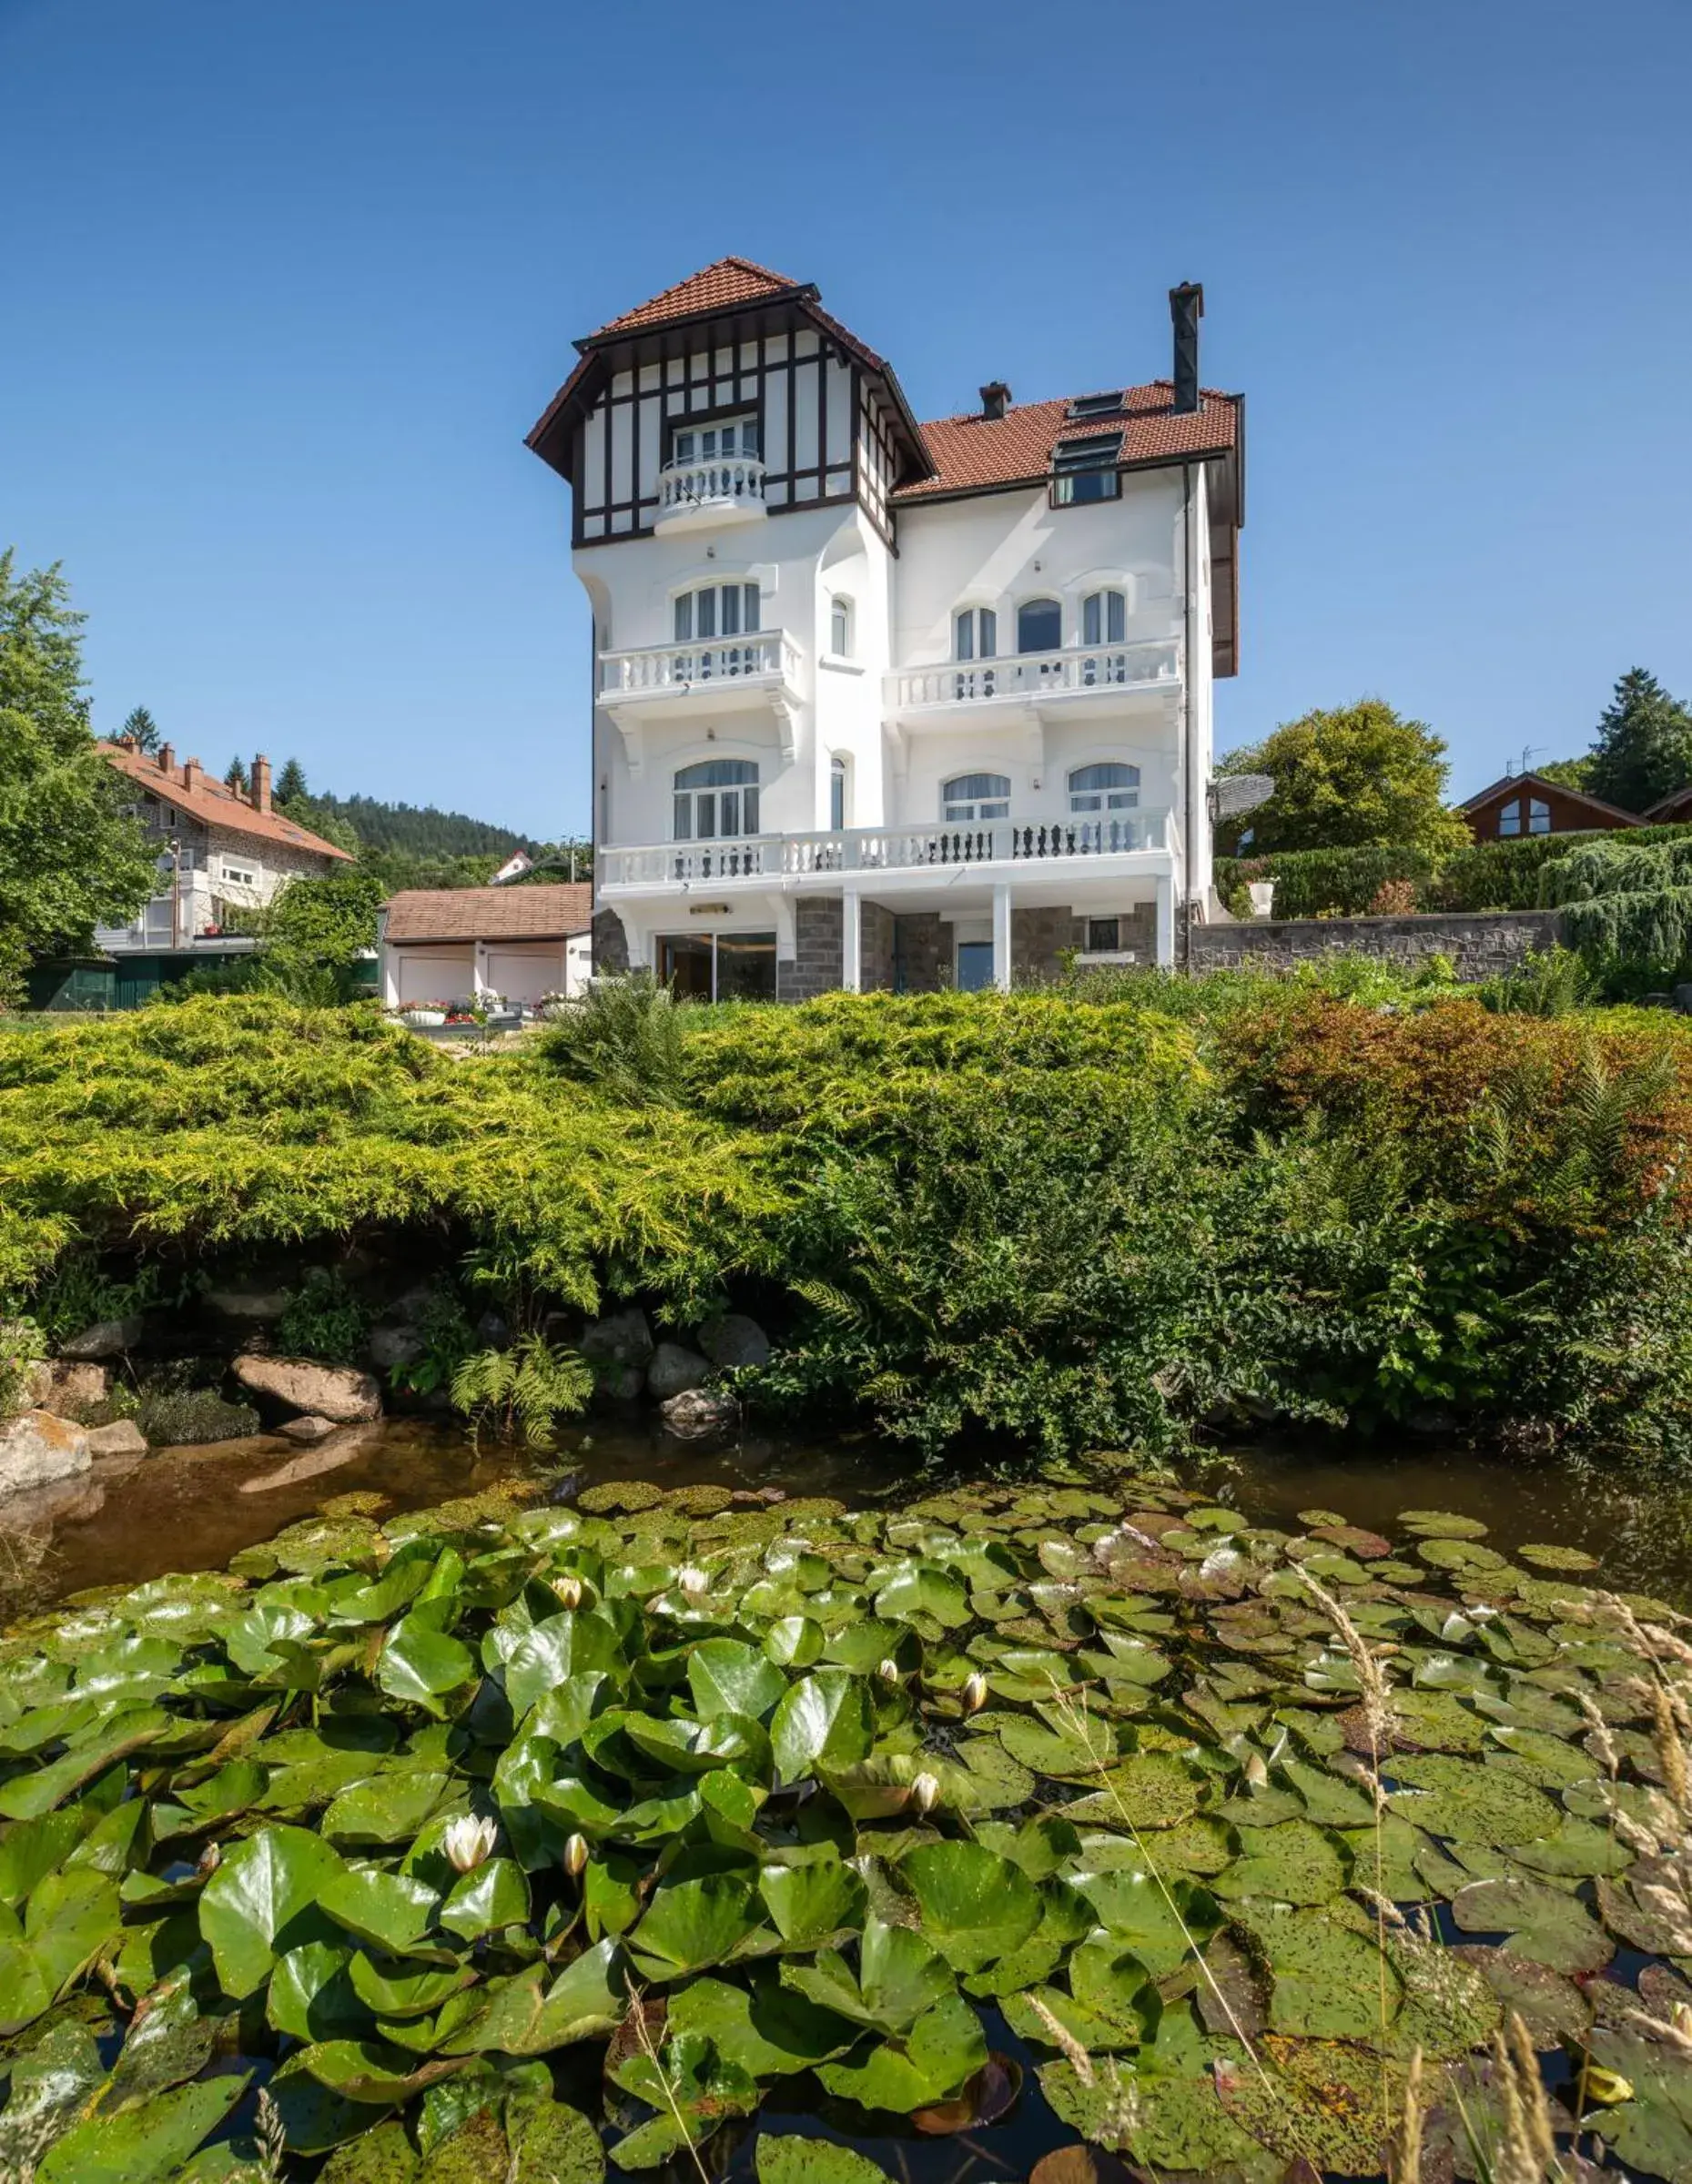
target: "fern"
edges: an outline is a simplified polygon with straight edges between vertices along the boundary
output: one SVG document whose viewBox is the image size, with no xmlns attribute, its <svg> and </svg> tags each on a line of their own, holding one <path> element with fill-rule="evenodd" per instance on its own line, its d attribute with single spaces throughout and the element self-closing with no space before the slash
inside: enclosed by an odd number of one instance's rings
<svg viewBox="0 0 1692 2184">
<path fill-rule="evenodd" d="M 592 1368 L 574 1351 L 549 1343 L 537 1333 L 522 1336 L 507 1350 L 489 1349 L 467 1356 L 453 1373 L 451 1392 L 454 1407 L 470 1418 L 478 1448 L 482 1428 L 493 1421 L 507 1438 L 518 1432 L 531 1449 L 550 1446 L 555 1420 L 561 1415 L 577 1415 L 584 1407 L 594 1387 Z"/>
</svg>

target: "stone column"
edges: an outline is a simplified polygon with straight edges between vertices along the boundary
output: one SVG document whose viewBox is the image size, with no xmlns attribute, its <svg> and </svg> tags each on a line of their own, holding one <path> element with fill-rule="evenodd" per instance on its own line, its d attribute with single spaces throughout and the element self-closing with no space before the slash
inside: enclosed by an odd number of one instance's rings
<svg viewBox="0 0 1692 2184">
<path fill-rule="evenodd" d="M 1011 891 L 1008 883 L 1000 883 L 995 885 L 993 893 L 993 983 L 999 991 L 1010 991 L 1012 965 L 1012 930 Z"/>
</svg>

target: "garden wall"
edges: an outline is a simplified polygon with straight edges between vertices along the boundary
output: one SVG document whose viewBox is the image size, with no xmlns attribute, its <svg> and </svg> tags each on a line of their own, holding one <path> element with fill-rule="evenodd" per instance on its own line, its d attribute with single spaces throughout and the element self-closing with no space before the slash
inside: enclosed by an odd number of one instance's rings
<svg viewBox="0 0 1692 2184">
<path fill-rule="evenodd" d="M 1363 954 L 1413 965 L 1439 955 L 1450 958 L 1460 979 L 1472 983 L 1516 968 L 1534 954 L 1550 949 L 1557 940 L 1559 911 L 1538 910 L 1267 920 L 1193 926 L 1191 968 L 1201 971 L 1244 966 L 1281 969 L 1341 954 Z"/>
</svg>

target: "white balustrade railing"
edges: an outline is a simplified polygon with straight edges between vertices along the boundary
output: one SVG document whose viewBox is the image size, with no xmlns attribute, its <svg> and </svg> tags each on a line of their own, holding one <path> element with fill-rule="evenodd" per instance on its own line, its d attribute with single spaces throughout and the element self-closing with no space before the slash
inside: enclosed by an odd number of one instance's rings
<svg viewBox="0 0 1692 2184">
<path fill-rule="evenodd" d="M 1180 846 L 1174 814 L 1160 809 L 1084 817 L 1001 820 L 975 824 L 852 829 L 824 833 L 603 848 L 598 869 L 602 886 L 677 884 L 856 872 L 889 872 L 980 864 L 1034 864 L 1056 860 L 1172 851 Z"/>
<path fill-rule="evenodd" d="M 1179 677 L 1180 642 L 1173 638 L 1075 648 L 984 660 L 937 663 L 899 670 L 887 678 L 887 703 L 898 710 L 1008 699 L 1027 699 L 1170 682 Z"/>
<path fill-rule="evenodd" d="M 684 511 L 724 504 L 763 506 L 765 465 L 757 456 L 744 454 L 711 457 L 669 463 L 659 471 L 660 521 Z"/>
<path fill-rule="evenodd" d="M 686 689 L 701 683 L 764 677 L 796 685 L 799 670 L 798 648 L 779 629 L 599 654 L 600 693 L 608 695 Z"/>
</svg>

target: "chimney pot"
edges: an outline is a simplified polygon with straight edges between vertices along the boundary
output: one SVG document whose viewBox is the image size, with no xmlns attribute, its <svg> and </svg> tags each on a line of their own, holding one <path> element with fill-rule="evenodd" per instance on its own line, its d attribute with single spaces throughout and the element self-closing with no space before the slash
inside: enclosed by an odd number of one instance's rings
<svg viewBox="0 0 1692 2184">
<path fill-rule="evenodd" d="M 1203 313 L 1203 292 L 1201 284 L 1183 283 L 1170 289 L 1169 298 L 1173 333 L 1173 410 L 1178 413 L 1196 411 L 1200 408 L 1199 361 L 1199 320 Z"/>
<path fill-rule="evenodd" d="M 195 756 L 185 761 L 183 771 L 183 783 L 185 787 L 191 791 L 198 788 L 203 770 L 200 760 Z"/>
<path fill-rule="evenodd" d="M 1003 381 L 993 381 L 980 388 L 981 414 L 984 419 L 996 420 L 1003 419 L 1011 399 L 1011 389 Z"/>
<path fill-rule="evenodd" d="M 174 768 L 174 746 L 167 742 L 160 745 L 157 754 L 157 763 L 159 771 L 166 775 L 171 774 Z"/>
<path fill-rule="evenodd" d="M 258 753 L 254 760 L 251 774 L 250 799 L 254 809 L 262 814 L 268 814 L 271 809 L 271 767 L 268 757 Z"/>
</svg>

